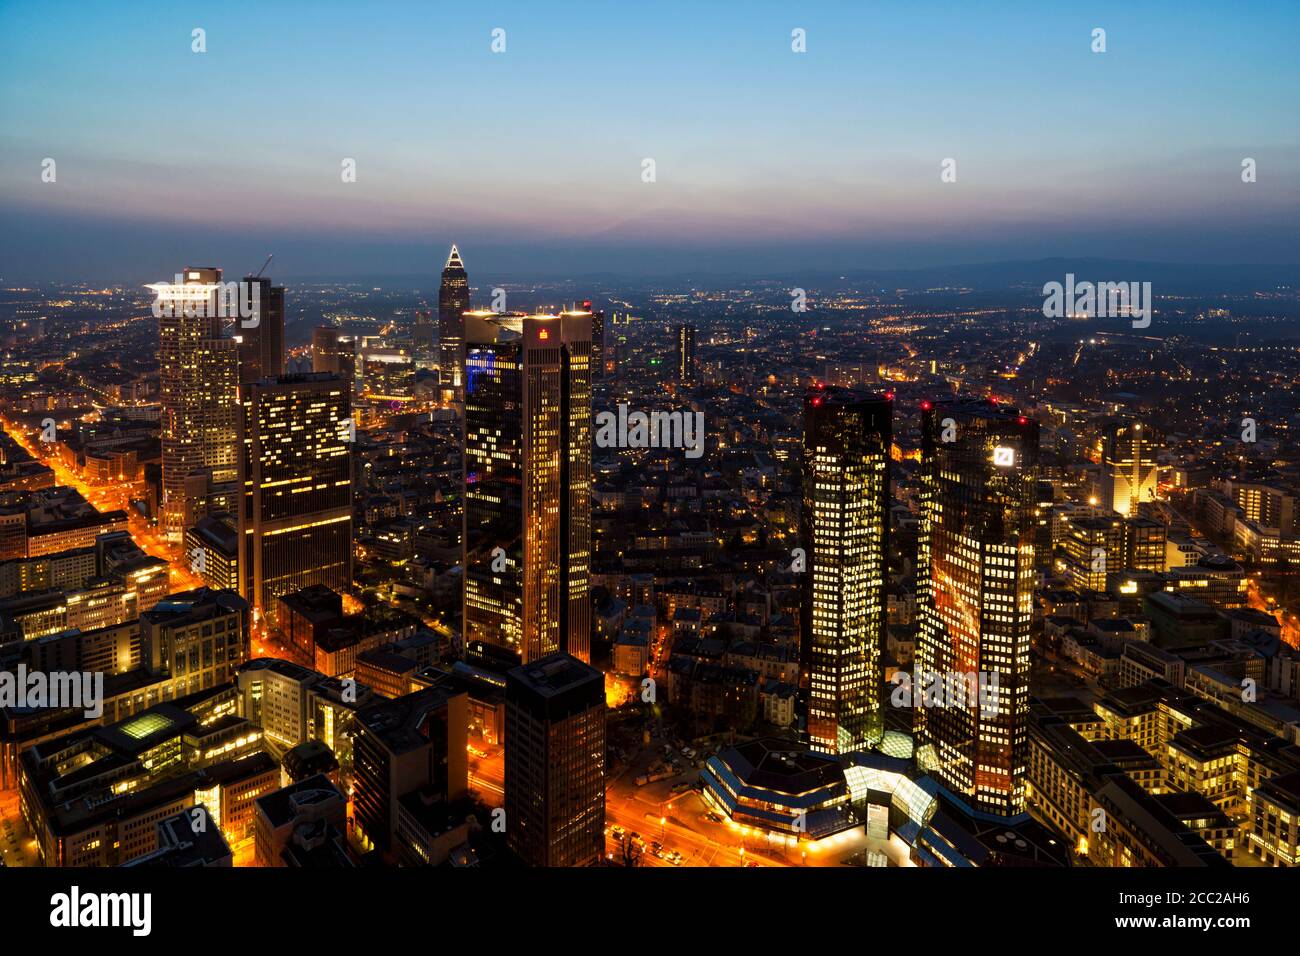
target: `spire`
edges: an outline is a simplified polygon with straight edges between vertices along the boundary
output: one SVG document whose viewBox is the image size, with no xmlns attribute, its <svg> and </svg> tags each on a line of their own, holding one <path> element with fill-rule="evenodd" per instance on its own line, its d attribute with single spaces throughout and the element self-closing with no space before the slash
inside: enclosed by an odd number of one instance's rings
<svg viewBox="0 0 1300 956">
<path fill-rule="evenodd" d="M 444 269 L 464 269 L 464 265 L 459 252 L 457 246 L 453 244 L 446 264 Z"/>
</svg>

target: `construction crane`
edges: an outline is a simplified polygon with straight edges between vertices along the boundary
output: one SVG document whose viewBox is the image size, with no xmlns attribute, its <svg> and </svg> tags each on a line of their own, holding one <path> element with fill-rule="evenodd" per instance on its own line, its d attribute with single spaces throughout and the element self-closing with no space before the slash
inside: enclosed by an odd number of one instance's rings
<svg viewBox="0 0 1300 956">
<path fill-rule="evenodd" d="M 273 258 L 273 254 L 269 254 L 267 258 L 263 265 L 253 277 L 254 278 L 260 278 L 262 274 Z"/>
</svg>

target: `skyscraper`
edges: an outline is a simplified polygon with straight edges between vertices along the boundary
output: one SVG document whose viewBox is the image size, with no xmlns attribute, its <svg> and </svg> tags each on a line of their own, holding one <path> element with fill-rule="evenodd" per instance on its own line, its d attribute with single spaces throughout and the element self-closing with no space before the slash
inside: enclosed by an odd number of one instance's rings
<svg viewBox="0 0 1300 956">
<path fill-rule="evenodd" d="M 675 330 L 676 350 L 676 359 L 678 382 L 685 385 L 694 384 L 696 380 L 696 364 L 695 349 L 696 329 L 693 325 L 683 324 L 676 326 Z"/>
<path fill-rule="evenodd" d="M 356 364 L 356 342 L 353 336 L 343 334 L 340 328 L 333 326 L 321 326 L 313 330 L 312 345 L 312 372 L 339 374 L 350 383 L 354 380 Z"/>
<path fill-rule="evenodd" d="M 411 332 L 412 353 L 419 368 L 437 367 L 429 364 L 436 363 L 439 358 L 434 348 L 436 327 L 432 320 L 432 311 L 417 310 Z"/>
<path fill-rule="evenodd" d="M 913 699 L 918 764 L 978 810 L 1007 815 L 1022 813 L 1025 803 L 1030 636 L 1035 578 L 1035 492 L 1038 470 L 1039 424 L 1013 410 L 984 401 L 956 400 L 928 405 L 923 412 L 918 590 L 919 629 Z M 940 689 L 926 700 L 926 686 Z"/>
<path fill-rule="evenodd" d="M 806 395 L 801 543 L 806 550 L 806 571 L 803 576 L 802 655 L 809 681 L 808 732 L 811 748 L 830 754 L 868 748 L 880 740 L 884 730 L 880 699 L 881 657 L 886 621 L 886 588 L 892 400 L 885 396 L 842 388 L 816 388 Z"/>
<path fill-rule="evenodd" d="M 1101 506 L 1126 516 L 1136 513 L 1138 503 L 1155 499 L 1157 485 L 1157 470 L 1155 456 L 1158 446 L 1158 437 L 1154 430 L 1138 421 L 1118 420 L 1107 423 L 1103 437 Z"/>
<path fill-rule="evenodd" d="M 605 314 L 603 310 L 591 310 L 592 302 L 586 299 L 581 305 L 582 310 L 591 311 L 592 321 L 592 367 L 594 379 L 604 378 L 605 373 L 605 354 L 604 350 L 605 330 Z"/>
<path fill-rule="evenodd" d="M 242 281 L 257 288 L 257 296 L 251 300 L 258 303 L 256 322 L 252 324 L 237 319 L 233 332 L 239 342 L 240 382 L 250 382 L 266 377 L 282 375 L 284 371 L 284 288 L 272 286 L 269 278 L 249 276 Z"/>
<path fill-rule="evenodd" d="M 589 660 L 590 624 L 589 585 L 591 558 L 591 314 L 571 311 L 558 316 L 472 312 L 465 315 L 464 522 L 464 637 L 467 643 L 478 639 L 511 649 L 526 663 L 563 649 L 583 661 Z"/>
<path fill-rule="evenodd" d="M 156 283 L 148 286 L 157 296 L 155 308 L 159 318 L 159 380 L 161 408 L 162 497 L 160 512 L 162 533 L 169 541 L 180 541 L 186 529 L 203 517 L 199 500 L 217 486 L 235 482 L 238 468 L 239 359 L 237 342 L 220 334 L 224 299 L 221 294 L 221 269 L 186 267 L 179 283 Z"/>
<path fill-rule="evenodd" d="M 243 493 L 239 511 L 239 539 L 242 552 L 241 591 L 262 616 L 270 613 L 275 597 L 318 583 L 339 591 L 350 585 L 352 560 L 351 522 L 352 518 L 350 440 L 351 383 L 323 372 L 264 379 L 245 385 L 240 482 Z"/>
<path fill-rule="evenodd" d="M 537 866 L 582 866 L 600 860 L 604 841 L 605 803 L 606 707 L 603 674 L 571 656 L 559 652 L 508 672 L 506 686 L 506 743 L 504 780 L 507 840 L 512 850 L 527 864 Z"/>
<path fill-rule="evenodd" d="M 440 380 L 443 390 L 452 389 L 458 397 L 463 386 L 465 363 L 464 349 L 465 343 L 465 322 L 463 316 L 470 308 L 470 295 L 467 274 L 457 248 L 453 245 L 441 276 L 439 295 L 439 328 Z"/>
</svg>

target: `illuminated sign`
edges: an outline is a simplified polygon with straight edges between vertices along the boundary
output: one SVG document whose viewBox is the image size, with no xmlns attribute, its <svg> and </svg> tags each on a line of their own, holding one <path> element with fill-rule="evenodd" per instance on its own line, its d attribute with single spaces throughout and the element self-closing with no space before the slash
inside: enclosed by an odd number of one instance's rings
<svg viewBox="0 0 1300 956">
<path fill-rule="evenodd" d="M 998 467 L 1015 467 L 1015 450 L 1012 448 L 999 446 L 994 448 L 993 457 L 993 464 Z"/>
</svg>

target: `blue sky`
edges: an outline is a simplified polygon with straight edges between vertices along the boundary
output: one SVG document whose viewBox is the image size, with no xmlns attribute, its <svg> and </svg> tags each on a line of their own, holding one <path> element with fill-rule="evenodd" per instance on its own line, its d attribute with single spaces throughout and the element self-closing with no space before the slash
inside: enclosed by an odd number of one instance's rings
<svg viewBox="0 0 1300 956">
<path fill-rule="evenodd" d="M 226 2 L 221 4 L 0 2 L 0 274 L 7 278 L 156 278 L 187 262 L 257 261 L 273 249 L 285 274 L 411 273 L 438 267 L 450 241 L 460 242 L 471 269 L 562 274 L 891 267 L 1063 255 L 1217 262 L 1300 262 L 1300 3 L 654 3 Z M 1258 161 L 1258 183 L 1240 182 L 1242 157 Z M 957 160 L 957 183 L 940 182 L 940 162 Z M 1092 28 L 1106 29 L 1107 53 L 1091 52 Z M 40 181 L 43 158 L 57 160 L 57 182 Z M 491 30 L 506 30 L 506 53 L 491 53 Z M 342 159 L 356 159 L 357 182 L 341 182 Z M 207 53 L 191 52 L 193 28 L 206 30 Z M 790 32 L 805 29 L 807 53 L 792 53 Z M 640 181 L 645 157 L 656 161 L 656 182 Z"/>
</svg>

